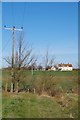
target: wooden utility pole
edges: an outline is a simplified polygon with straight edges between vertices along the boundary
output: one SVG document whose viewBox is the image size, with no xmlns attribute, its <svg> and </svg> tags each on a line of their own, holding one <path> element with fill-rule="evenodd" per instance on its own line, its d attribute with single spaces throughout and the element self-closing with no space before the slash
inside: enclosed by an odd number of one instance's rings
<svg viewBox="0 0 80 120">
<path fill-rule="evenodd" d="M 12 28 L 8 28 L 5 26 L 3 27 L 7 30 L 11 30 L 12 32 L 12 67 L 11 65 L 12 69 L 11 76 L 12 74 L 11 78 L 12 76 L 11 87 L 11 92 L 15 91 L 14 90 L 14 82 L 15 78 L 14 65 L 14 32 L 15 30 L 20 31 L 22 31 L 23 27 L 20 28 L 22 29 L 16 29 L 14 25 Z"/>
</svg>

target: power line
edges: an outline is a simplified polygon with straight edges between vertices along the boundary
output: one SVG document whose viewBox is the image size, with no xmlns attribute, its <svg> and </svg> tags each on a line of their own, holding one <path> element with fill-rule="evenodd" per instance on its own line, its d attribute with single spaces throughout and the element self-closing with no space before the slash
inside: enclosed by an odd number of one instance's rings
<svg viewBox="0 0 80 120">
<path fill-rule="evenodd" d="M 22 27 L 24 24 L 25 17 L 26 11 L 26 2 L 24 2 L 24 7 L 23 12 L 22 23 Z"/>
<path fill-rule="evenodd" d="M 7 39 L 6 43 L 4 45 L 2 52 L 3 52 L 7 49 L 7 45 L 10 49 L 10 46 L 9 46 L 12 35 L 11 36 L 10 34 L 9 39 Z M 3 43 L 2 42 L 2 44 L 3 44 Z"/>
<path fill-rule="evenodd" d="M 13 6 L 14 2 L 11 2 L 11 6 L 12 18 L 12 25 L 13 25 L 15 21 L 14 18 L 14 4 Z"/>
</svg>

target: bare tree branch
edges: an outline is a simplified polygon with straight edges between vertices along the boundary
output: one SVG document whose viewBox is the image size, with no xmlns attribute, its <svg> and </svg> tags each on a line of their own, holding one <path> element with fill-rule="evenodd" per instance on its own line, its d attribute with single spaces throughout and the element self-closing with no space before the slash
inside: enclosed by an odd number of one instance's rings
<svg viewBox="0 0 80 120">
<path fill-rule="evenodd" d="M 49 53 L 47 49 L 45 56 L 44 57 L 44 64 L 47 70 L 48 67 L 52 67 L 54 63 L 55 58 L 53 57 L 55 56 L 49 56 Z"/>
<path fill-rule="evenodd" d="M 8 57 L 4 58 L 3 58 L 10 66 L 12 64 L 10 58 Z"/>
</svg>

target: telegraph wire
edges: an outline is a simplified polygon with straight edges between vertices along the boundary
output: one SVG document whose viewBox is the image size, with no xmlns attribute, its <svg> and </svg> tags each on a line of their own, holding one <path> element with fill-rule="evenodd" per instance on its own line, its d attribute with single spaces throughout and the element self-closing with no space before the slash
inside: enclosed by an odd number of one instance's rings
<svg viewBox="0 0 80 120">
<path fill-rule="evenodd" d="M 14 23 L 15 23 L 14 16 L 14 2 L 11 2 L 11 6 L 12 18 L 12 27 Z"/>
<path fill-rule="evenodd" d="M 8 46 L 10 48 L 11 47 L 10 41 L 11 42 L 12 35 L 9 36 L 9 39 L 8 38 L 3 48 L 2 48 L 2 52 L 4 52 L 7 49 Z M 3 43 L 2 43 L 3 44 Z M 10 44 L 10 45 L 9 44 Z M 3 45 L 2 46 L 3 46 Z"/>
<path fill-rule="evenodd" d="M 9 3 L 11 4 L 11 8 L 12 20 L 12 26 L 15 22 L 14 13 L 14 6 L 15 8 L 14 2 Z M 21 20 L 22 23 L 22 27 L 24 24 L 26 11 L 26 2 L 24 2 L 23 9 L 22 22 Z M 8 38 L 4 46 L 3 47 L 2 51 L 3 49 L 3 53 L 7 48 L 11 42 L 11 38 L 12 36 L 10 34 L 9 40 Z M 15 42 L 17 48 L 17 41 L 18 43 L 17 38 L 18 40 L 17 35 L 18 37 L 17 33 L 16 35 L 15 39 L 16 37 Z M 3 16 L 3 20 L 4 22 L 4 18 Z M 23 42 L 24 44 L 24 41 Z"/>
<path fill-rule="evenodd" d="M 24 26 L 25 19 L 26 11 L 26 6 L 27 2 L 24 2 L 24 6 L 23 9 L 24 7 L 23 12 L 22 22 L 22 26 Z"/>
</svg>

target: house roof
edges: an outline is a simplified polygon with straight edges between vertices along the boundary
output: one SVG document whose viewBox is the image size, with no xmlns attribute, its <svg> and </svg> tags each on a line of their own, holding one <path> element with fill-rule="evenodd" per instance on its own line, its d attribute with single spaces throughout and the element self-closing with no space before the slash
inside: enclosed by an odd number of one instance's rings
<svg viewBox="0 0 80 120">
<path fill-rule="evenodd" d="M 66 66 L 71 67 L 72 67 L 72 64 L 67 63 L 69 64 L 64 64 L 60 63 L 62 64 L 58 64 L 58 67 L 68 67 Z"/>
</svg>

